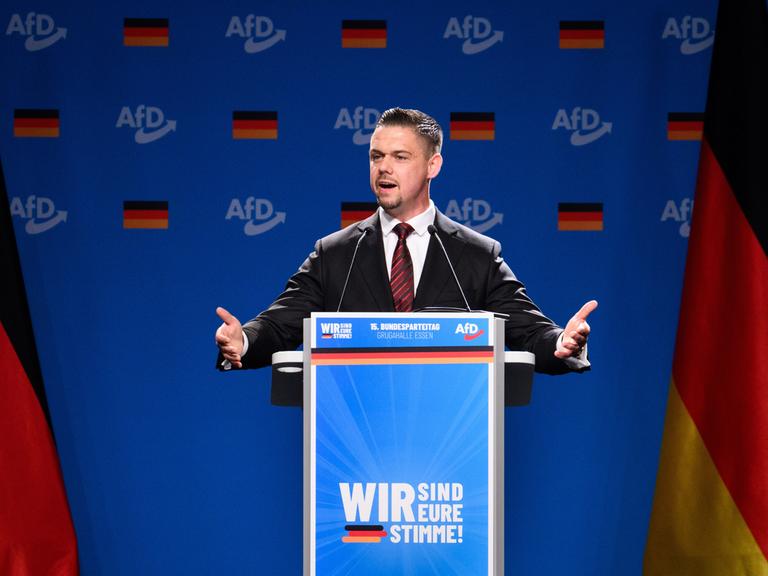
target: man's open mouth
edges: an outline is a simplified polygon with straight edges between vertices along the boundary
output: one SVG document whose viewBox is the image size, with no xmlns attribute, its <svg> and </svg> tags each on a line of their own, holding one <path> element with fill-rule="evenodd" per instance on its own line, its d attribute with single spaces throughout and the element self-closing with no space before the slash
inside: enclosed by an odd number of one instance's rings
<svg viewBox="0 0 768 576">
<path fill-rule="evenodd" d="M 379 187 L 385 189 L 391 189 L 396 187 L 397 186 L 395 183 L 389 182 L 381 182 L 381 180 L 378 184 Z"/>
</svg>

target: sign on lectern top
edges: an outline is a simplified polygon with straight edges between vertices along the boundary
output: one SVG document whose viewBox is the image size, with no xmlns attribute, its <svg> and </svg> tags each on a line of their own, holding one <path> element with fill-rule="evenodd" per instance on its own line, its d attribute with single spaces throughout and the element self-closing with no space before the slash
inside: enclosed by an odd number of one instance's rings
<svg viewBox="0 0 768 576">
<path fill-rule="evenodd" d="M 432 313 L 312 313 L 313 328 L 311 348 L 381 347 L 429 347 L 433 346 L 448 347 L 464 347 L 493 346 L 494 331 L 493 314 L 489 313 Z"/>
</svg>

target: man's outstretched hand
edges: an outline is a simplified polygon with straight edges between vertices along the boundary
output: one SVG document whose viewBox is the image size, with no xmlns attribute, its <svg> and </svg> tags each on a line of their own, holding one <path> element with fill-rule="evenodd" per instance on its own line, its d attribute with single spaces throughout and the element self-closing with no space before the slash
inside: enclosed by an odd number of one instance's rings
<svg viewBox="0 0 768 576">
<path fill-rule="evenodd" d="M 593 299 L 582 306 L 582 308 L 570 319 L 565 327 L 562 340 L 558 345 L 554 355 L 561 359 L 578 356 L 582 353 L 583 349 L 586 344 L 590 332 L 590 328 L 586 320 L 587 316 L 598 306 L 598 302 Z"/>
<path fill-rule="evenodd" d="M 230 362 L 234 368 L 242 368 L 241 358 L 243 350 L 243 335 L 241 323 L 235 317 L 222 307 L 217 307 L 216 312 L 223 322 L 216 332 L 215 339 L 217 345 L 221 351 L 224 358 Z"/>
</svg>

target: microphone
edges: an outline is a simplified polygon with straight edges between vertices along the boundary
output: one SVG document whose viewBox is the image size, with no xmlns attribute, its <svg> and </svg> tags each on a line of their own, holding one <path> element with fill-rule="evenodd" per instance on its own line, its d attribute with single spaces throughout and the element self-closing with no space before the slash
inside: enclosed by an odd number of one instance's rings
<svg viewBox="0 0 768 576">
<path fill-rule="evenodd" d="M 440 246 L 454 278 L 456 284 L 459 290 L 465 305 L 467 312 L 472 312 L 460 283 L 451 262 L 444 245 L 438 233 L 437 229 L 434 225 L 430 224 L 428 228 L 429 233 L 436 239 Z"/>
<path fill-rule="evenodd" d="M 340 310 L 347 287 L 354 264 L 359 247 L 362 241 L 369 232 L 373 232 L 373 225 L 369 225 L 364 228 L 362 233 L 356 244 L 351 261 L 349 266 L 339 302 L 337 308 L 336 313 L 340 312 Z"/>
</svg>

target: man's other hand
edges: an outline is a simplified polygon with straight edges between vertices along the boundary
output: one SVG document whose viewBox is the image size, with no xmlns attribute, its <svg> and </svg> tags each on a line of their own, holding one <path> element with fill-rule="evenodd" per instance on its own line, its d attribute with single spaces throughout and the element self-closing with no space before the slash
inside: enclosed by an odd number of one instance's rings
<svg viewBox="0 0 768 576">
<path fill-rule="evenodd" d="M 243 352 L 243 335 L 242 326 L 238 319 L 231 314 L 224 308 L 218 307 L 215 312 L 223 322 L 217 330 L 215 336 L 215 340 L 224 358 L 230 362 L 233 367 L 240 368 L 242 367 L 241 357 Z"/>
<path fill-rule="evenodd" d="M 582 308 L 570 319 L 565 327 L 562 340 L 558 345 L 554 355 L 562 359 L 572 357 L 577 357 L 581 355 L 586 344 L 591 329 L 586 321 L 587 316 L 598 306 L 598 302 L 593 299 L 582 306 Z"/>
</svg>

